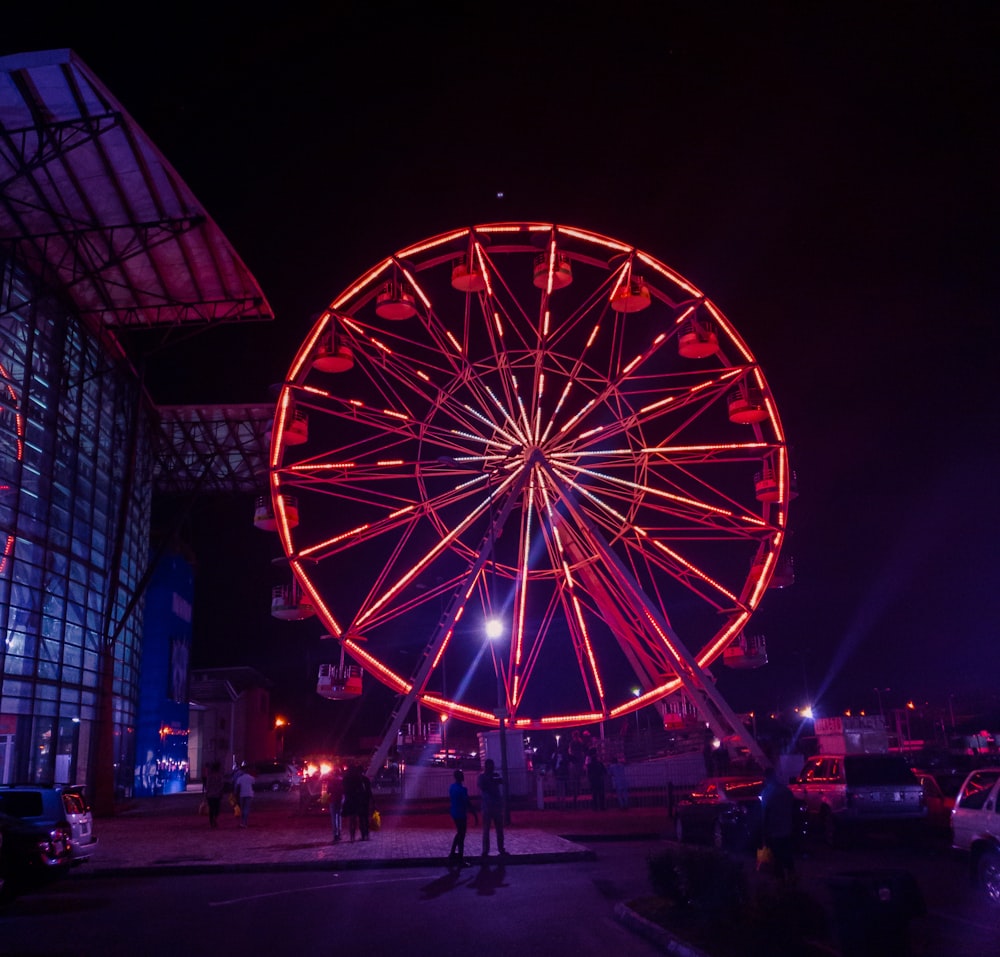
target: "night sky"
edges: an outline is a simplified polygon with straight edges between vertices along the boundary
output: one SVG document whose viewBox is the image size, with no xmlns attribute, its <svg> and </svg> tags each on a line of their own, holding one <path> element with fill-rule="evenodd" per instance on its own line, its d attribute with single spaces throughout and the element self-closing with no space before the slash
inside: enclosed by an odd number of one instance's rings
<svg viewBox="0 0 1000 957">
<path fill-rule="evenodd" d="M 801 492 L 790 513 L 797 584 L 768 594 L 750 629 L 767 635 L 770 665 L 753 673 L 719 673 L 719 687 L 738 711 L 797 705 L 807 690 L 822 711 L 877 707 L 876 686 L 889 706 L 910 699 L 947 707 L 948 696 L 996 705 L 1000 656 L 997 382 L 997 44 L 990 3 L 805 4 L 616 3 L 596 11 L 565 3 L 434 5 L 332 4 L 326 12 L 251 16 L 246 7 L 148 26 L 136 7 L 95 20 L 73 10 L 44 26 L 24 12 L 6 12 L 0 54 L 69 46 L 76 51 L 165 154 L 256 275 L 278 316 L 271 326 L 210 331 L 170 353 L 153 377 L 152 394 L 163 403 L 267 402 L 316 314 L 367 267 L 404 245 L 458 226 L 510 219 L 572 224 L 631 242 L 686 275 L 724 310 L 758 357 L 776 395 Z M 194 658 L 198 665 L 253 664 L 275 681 L 274 699 L 299 724 L 330 724 L 331 708 L 352 709 L 310 695 L 318 655 L 315 625 L 276 623 L 267 612 L 276 543 L 250 527 L 250 503 L 199 503 L 191 528 L 199 561 Z"/>
</svg>

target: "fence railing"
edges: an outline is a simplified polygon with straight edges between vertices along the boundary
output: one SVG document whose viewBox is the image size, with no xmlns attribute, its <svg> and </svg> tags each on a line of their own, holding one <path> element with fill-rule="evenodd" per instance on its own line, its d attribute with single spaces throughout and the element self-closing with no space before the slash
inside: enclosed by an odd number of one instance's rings
<svg viewBox="0 0 1000 957">
<path fill-rule="evenodd" d="M 674 793 L 689 789 L 705 776 L 704 758 L 699 752 L 686 753 L 632 763 L 622 763 L 619 770 L 612 770 L 605 779 L 605 789 L 608 806 L 614 806 L 618 800 L 627 800 L 629 807 L 671 807 Z M 553 772 L 518 769 L 508 769 L 511 800 L 539 809 L 566 809 L 591 806 L 592 797 L 586 775 L 581 775 L 578 784 L 569 780 L 558 780 Z M 449 786 L 454 780 L 452 768 L 409 764 L 402 776 L 400 787 L 395 791 L 407 800 L 436 799 L 447 800 Z M 476 771 L 471 770 L 466 773 L 466 784 L 474 795 Z M 615 780 L 620 773 L 621 784 L 616 788 Z"/>
</svg>

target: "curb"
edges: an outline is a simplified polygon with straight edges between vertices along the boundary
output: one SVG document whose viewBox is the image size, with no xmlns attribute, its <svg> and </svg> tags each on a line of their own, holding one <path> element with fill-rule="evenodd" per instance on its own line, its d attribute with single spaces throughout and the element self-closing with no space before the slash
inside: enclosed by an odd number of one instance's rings
<svg viewBox="0 0 1000 957">
<path fill-rule="evenodd" d="M 123 877 L 189 876 L 228 874 L 310 872 L 326 872 L 423 867 L 437 867 L 448 869 L 451 865 L 446 857 L 381 858 L 312 862 L 187 863 L 168 863 L 132 866 L 98 867 L 77 870 L 74 875 L 78 879 L 101 879 Z M 553 853 L 513 854 L 503 859 L 490 858 L 484 863 L 473 857 L 469 859 L 474 867 L 499 867 L 515 864 L 533 865 L 597 860 L 596 852 L 584 849 L 579 851 Z"/>
<path fill-rule="evenodd" d="M 665 928 L 642 917 L 620 901 L 615 907 L 614 914 L 617 921 L 664 952 L 675 957 L 711 957 L 707 953 L 696 948 L 677 937 Z"/>
</svg>

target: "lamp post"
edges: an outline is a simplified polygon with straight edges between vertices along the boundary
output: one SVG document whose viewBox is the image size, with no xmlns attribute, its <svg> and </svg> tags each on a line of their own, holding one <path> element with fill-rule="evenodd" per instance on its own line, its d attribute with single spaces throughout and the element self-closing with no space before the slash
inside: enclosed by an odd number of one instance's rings
<svg viewBox="0 0 1000 957">
<path fill-rule="evenodd" d="M 280 758 L 284 756 L 286 730 L 289 725 L 288 720 L 282 716 L 279 715 L 275 717 L 274 726 L 276 741 L 276 757 Z"/>
<path fill-rule="evenodd" d="M 887 693 L 891 691 L 891 688 L 881 688 L 875 687 L 874 690 L 877 696 L 880 716 L 885 720 L 885 714 L 883 704 L 882 694 L 883 692 Z"/>
<path fill-rule="evenodd" d="M 501 755 L 501 769 L 503 816 L 505 824 L 510 824 L 509 778 L 506 730 L 507 708 L 500 654 L 496 648 L 504 632 L 503 624 L 495 615 L 493 610 L 497 595 L 496 584 L 495 529 L 493 498 L 493 480 L 494 472 L 487 472 L 489 525 L 489 536 L 491 575 L 489 600 L 491 616 L 486 623 L 486 636 L 493 644 L 493 652 L 497 681 L 497 704 L 496 715 L 499 726 L 499 739 Z"/>
</svg>

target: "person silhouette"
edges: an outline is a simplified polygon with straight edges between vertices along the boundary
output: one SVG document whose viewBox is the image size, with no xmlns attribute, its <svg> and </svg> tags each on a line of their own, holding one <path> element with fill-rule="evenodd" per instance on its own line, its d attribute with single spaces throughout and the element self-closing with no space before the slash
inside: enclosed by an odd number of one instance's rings
<svg viewBox="0 0 1000 957">
<path fill-rule="evenodd" d="M 506 856 L 503 826 L 504 798 L 500 776 L 496 771 L 494 759 L 486 759 L 483 772 L 478 776 L 478 787 L 481 799 L 482 829 L 482 856 L 487 859 L 490 849 L 490 832 L 491 824 L 495 832 L 498 852 L 500 856 Z"/>
<path fill-rule="evenodd" d="M 458 768 L 454 772 L 454 781 L 449 788 L 450 807 L 449 812 L 455 824 L 456 833 L 453 839 L 449 855 L 449 861 L 463 867 L 470 866 L 464 858 L 464 845 L 467 829 L 468 817 L 470 813 L 477 824 L 478 817 L 464 782 L 464 772 Z"/>
</svg>

